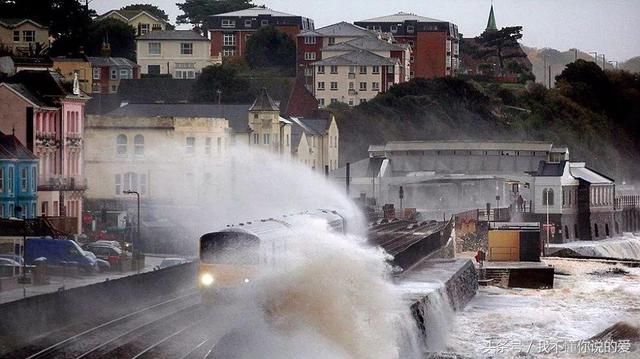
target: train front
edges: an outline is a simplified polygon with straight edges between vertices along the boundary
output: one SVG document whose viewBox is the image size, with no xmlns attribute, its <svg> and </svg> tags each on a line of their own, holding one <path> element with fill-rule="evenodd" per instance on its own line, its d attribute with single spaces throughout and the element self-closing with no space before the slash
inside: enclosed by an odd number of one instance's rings
<svg viewBox="0 0 640 359">
<path fill-rule="evenodd" d="M 240 229 L 228 229 L 203 235 L 200 239 L 200 253 L 198 273 L 198 286 L 201 292 L 204 302 L 212 302 L 214 298 L 224 298 L 243 286 L 248 284 L 254 279 L 258 272 L 260 239 L 256 236 Z"/>
</svg>

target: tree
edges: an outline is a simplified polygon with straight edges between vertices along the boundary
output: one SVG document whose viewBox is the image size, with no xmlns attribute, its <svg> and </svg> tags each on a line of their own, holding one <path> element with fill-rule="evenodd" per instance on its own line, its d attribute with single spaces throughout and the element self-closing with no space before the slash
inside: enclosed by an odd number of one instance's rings
<svg viewBox="0 0 640 359">
<path fill-rule="evenodd" d="M 154 5 L 150 4 L 131 4 L 133 5 L 128 5 L 121 8 L 120 10 L 140 10 L 145 11 L 150 14 L 165 21 L 169 22 L 169 16 L 165 12 L 165 11 Z"/>
<path fill-rule="evenodd" d="M 218 102 L 219 98 L 224 103 L 246 103 L 253 100 L 254 95 L 248 90 L 250 86 L 247 80 L 237 76 L 237 72 L 234 68 L 230 68 L 222 65 L 212 65 L 204 68 L 197 79 L 192 91 L 191 100 L 195 102 Z"/>
<path fill-rule="evenodd" d="M 109 18 L 94 23 L 90 29 L 86 41 L 86 50 L 89 55 L 98 56 L 101 54 L 101 49 L 104 41 L 108 41 L 111 48 L 111 55 L 115 57 L 125 57 L 135 62 L 135 30 L 127 24 L 119 20 Z"/>
<path fill-rule="evenodd" d="M 185 0 L 185 2 L 176 4 L 178 7 L 184 14 L 177 17 L 177 24 L 192 24 L 196 30 L 200 31 L 202 34 L 206 34 L 209 27 L 208 24 L 208 17 L 212 15 L 241 10 L 256 6 L 249 0 Z"/>
<path fill-rule="evenodd" d="M 512 27 L 506 27 L 496 31 L 486 31 L 476 39 L 483 48 L 476 55 L 482 58 L 492 55 L 498 57 L 500 72 L 504 74 L 505 64 L 505 60 L 511 58 L 526 57 L 526 54 L 522 51 L 520 51 L 520 45 L 518 42 L 522 37 L 522 26 L 516 26 Z"/>
<path fill-rule="evenodd" d="M 257 31 L 247 40 L 245 57 L 247 61 L 252 68 L 265 67 L 284 67 L 291 68 L 295 66 L 296 54 L 296 46 L 292 39 L 285 33 L 278 30 L 272 26 L 266 26 L 261 28 Z"/>
</svg>

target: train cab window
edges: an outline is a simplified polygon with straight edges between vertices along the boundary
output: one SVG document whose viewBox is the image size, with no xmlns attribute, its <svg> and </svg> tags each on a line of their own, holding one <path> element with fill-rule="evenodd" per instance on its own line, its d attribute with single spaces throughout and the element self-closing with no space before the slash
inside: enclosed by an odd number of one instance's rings
<svg viewBox="0 0 640 359">
<path fill-rule="evenodd" d="M 216 232 L 205 235 L 201 238 L 200 245 L 200 258 L 202 262 L 209 264 L 255 265 L 259 265 L 259 239 L 252 235 L 240 232 Z"/>
</svg>

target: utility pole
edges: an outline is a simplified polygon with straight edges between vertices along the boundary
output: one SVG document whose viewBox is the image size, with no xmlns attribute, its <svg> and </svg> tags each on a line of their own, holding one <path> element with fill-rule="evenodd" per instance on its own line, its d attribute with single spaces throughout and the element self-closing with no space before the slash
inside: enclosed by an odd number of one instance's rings
<svg viewBox="0 0 640 359">
<path fill-rule="evenodd" d="M 548 247 L 550 240 L 550 212 L 549 205 L 550 207 L 549 198 L 549 189 L 547 189 L 546 192 L 546 241 L 544 249 L 544 253 L 545 257 L 548 251 Z"/>
</svg>

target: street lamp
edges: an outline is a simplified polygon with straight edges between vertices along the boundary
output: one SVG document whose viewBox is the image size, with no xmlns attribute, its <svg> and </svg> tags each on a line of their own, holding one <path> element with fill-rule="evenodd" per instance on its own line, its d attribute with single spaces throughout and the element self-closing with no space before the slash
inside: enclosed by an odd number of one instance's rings
<svg viewBox="0 0 640 359">
<path fill-rule="evenodd" d="M 26 270 L 26 249 L 27 235 L 27 231 L 26 210 L 23 214 L 22 206 L 15 206 L 15 216 L 18 220 L 22 214 L 23 228 L 23 232 L 22 255 L 22 275 L 19 281 L 24 284 L 28 284 L 30 282 L 26 276 L 27 271 Z"/>
<path fill-rule="evenodd" d="M 136 260 L 136 266 L 138 273 L 140 269 L 138 261 L 139 259 L 139 249 L 138 247 L 140 244 L 140 196 L 139 192 L 130 190 L 126 190 L 122 193 L 129 194 L 135 194 L 137 198 L 137 231 L 136 236 L 137 242 L 135 246 L 133 246 L 133 254 Z"/>
</svg>

